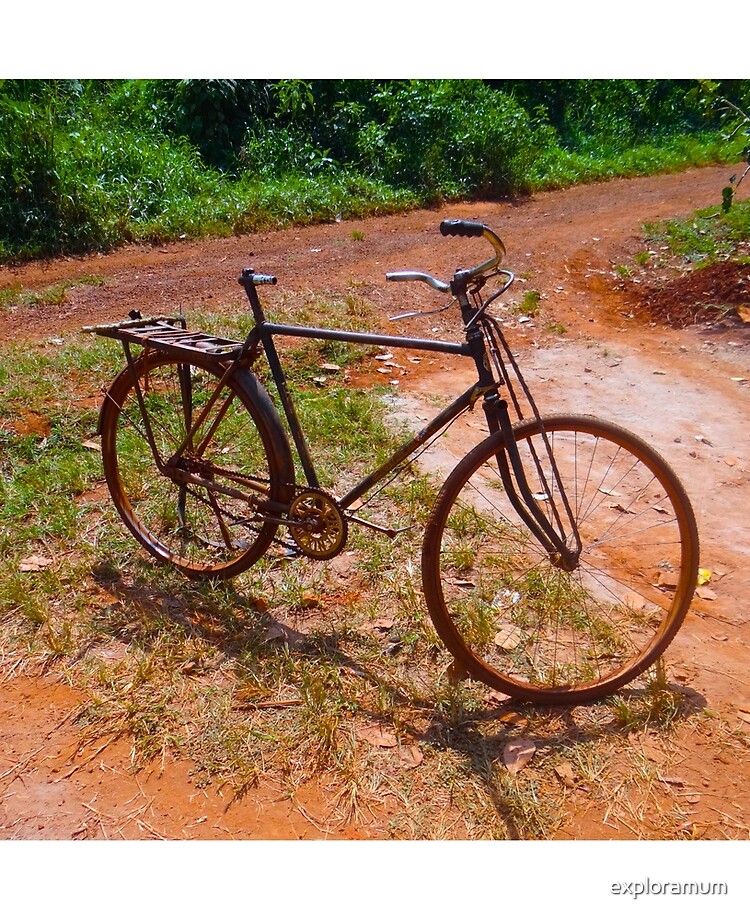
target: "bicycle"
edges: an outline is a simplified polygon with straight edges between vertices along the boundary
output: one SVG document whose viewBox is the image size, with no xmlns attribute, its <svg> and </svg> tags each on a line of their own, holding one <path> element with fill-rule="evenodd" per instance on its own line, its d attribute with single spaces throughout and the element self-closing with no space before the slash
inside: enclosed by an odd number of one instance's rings
<svg viewBox="0 0 750 920">
<path fill-rule="evenodd" d="M 454 342 L 275 323 L 266 318 L 257 289 L 277 279 L 245 268 L 240 277 L 255 323 L 244 342 L 188 330 L 183 317 L 140 318 L 87 329 L 121 341 L 127 364 L 107 389 L 98 420 L 105 476 L 116 509 L 135 539 L 156 558 L 195 578 L 232 578 L 262 558 L 284 527 L 298 554 L 328 560 L 345 548 L 350 525 L 363 525 L 394 536 L 396 532 L 355 514 L 363 495 L 398 472 L 463 413 L 481 403 L 490 434 L 461 459 L 441 487 L 425 528 L 421 561 L 423 594 L 435 629 L 463 673 L 515 698 L 543 704 L 574 704 L 603 697 L 631 682 L 663 654 L 685 618 L 697 581 L 698 533 L 689 498 L 674 472 L 649 444 L 615 424 L 584 415 L 540 415 L 499 322 L 488 309 L 514 282 L 514 273 L 500 266 L 506 250 L 498 235 L 481 223 L 453 219 L 440 223 L 443 236 L 484 237 L 495 253 L 473 269 L 458 269 L 449 283 L 419 271 L 388 272 L 388 281 L 420 281 L 451 297 L 444 309 L 456 305 L 463 321 L 464 341 Z M 477 381 L 342 497 L 321 488 L 274 341 L 280 335 L 459 355 L 475 362 Z M 279 410 L 252 367 L 264 355 L 292 440 L 286 435 Z M 296 481 L 292 442 L 301 466 L 303 482 Z"/>
</svg>

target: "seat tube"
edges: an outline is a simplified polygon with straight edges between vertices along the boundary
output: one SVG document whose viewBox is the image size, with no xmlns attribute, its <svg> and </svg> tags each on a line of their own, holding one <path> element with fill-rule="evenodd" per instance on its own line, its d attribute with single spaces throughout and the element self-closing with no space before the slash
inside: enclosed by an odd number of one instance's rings
<svg viewBox="0 0 750 920">
<path fill-rule="evenodd" d="M 308 484 L 312 487 L 319 487 L 319 483 L 307 442 L 302 429 L 279 357 L 277 353 L 271 332 L 261 327 L 259 332 L 266 356 L 279 396 Z"/>
</svg>

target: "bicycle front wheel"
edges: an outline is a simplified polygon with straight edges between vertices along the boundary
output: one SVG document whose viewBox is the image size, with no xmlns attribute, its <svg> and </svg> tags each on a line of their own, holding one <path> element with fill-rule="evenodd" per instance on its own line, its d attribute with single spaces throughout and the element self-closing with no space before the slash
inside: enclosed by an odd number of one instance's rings
<svg viewBox="0 0 750 920">
<path fill-rule="evenodd" d="M 562 416 L 517 423 L 514 436 L 533 499 L 551 525 L 563 529 L 568 547 L 577 545 L 571 517 L 581 544 L 576 566 L 562 565 L 558 554 L 545 551 L 514 510 L 499 474 L 498 459 L 507 453 L 501 433 L 488 437 L 462 460 L 444 483 L 426 529 L 422 558 L 423 583 L 428 609 L 439 636 L 469 675 L 516 698 L 539 703 L 568 704 L 601 698 L 630 682 L 662 654 L 682 624 L 695 588 L 698 564 L 698 535 L 692 507 L 677 477 L 657 453 L 639 438 L 612 424 L 583 416 Z M 559 487 L 563 487 L 571 516 L 567 516 Z"/>
<path fill-rule="evenodd" d="M 131 533 L 156 559 L 173 565 L 192 578 L 233 577 L 260 558 L 272 541 L 278 526 L 267 519 L 277 517 L 293 495 L 294 471 L 289 447 L 271 399 L 252 374 L 239 368 L 217 393 L 223 367 L 198 355 L 187 364 L 157 352 L 149 352 L 119 374 L 105 397 L 100 422 L 104 471 L 114 504 Z"/>
</svg>

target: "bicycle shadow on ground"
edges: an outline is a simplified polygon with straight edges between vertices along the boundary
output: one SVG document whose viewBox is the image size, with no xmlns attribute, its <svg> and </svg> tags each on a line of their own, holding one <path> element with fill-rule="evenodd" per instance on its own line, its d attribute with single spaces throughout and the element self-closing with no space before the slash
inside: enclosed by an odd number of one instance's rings
<svg viewBox="0 0 750 920">
<path fill-rule="evenodd" d="M 484 685 L 456 683 L 416 698 L 381 670 L 358 657 L 356 643 L 335 628 L 317 628 L 313 635 L 278 618 L 260 599 L 236 589 L 230 582 L 201 588 L 189 583 L 171 590 L 148 580 L 129 582 L 104 567 L 95 573 L 96 581 L 116 599 L 98 618 L 98 636 L 79 648 L 79 658 L 107 639 L 137 644 L 142 651 L 154 647 L 165 630 L 175 626 L 190 638 L 204 640 L 216 653 L 211 659 L 185 662 L 190 674 L 207 674 L 229 660 L 262 671 L 263 661 L 279 654 L 280 646 L 297 660 L 349 672 L 401 708 L 396 721 L 358 702 L 351 719 L 380 725 L 397 734 L 401 744 L 458 754 L 468 772 L 484 789 L 510 839 L 527 839 L 534 836 L 519 816 L 518 783 L 522 778 L 511 775 L 505 762 L 506 746 L 519 738 L 534 745 L 534 760 L 552 766 L 562 758 L 572 758 L 576 749 L 592 742 L 618 741 L 650 728 L 669 729 L 705 708 L 706 698 L 688 686 L 669 682 L 660 689 L 662 710 L 653 688 L 623 689 L 612 700 L 570 707 L 537 706 L 506 699 L 499 701 Z M 398 655 L 398 648 L 382 643 L 382 655 Z"/>
<path fill-rule="evenodd" d="M 707 700 L 691 687 L 669 682 L 660 691 L 670 713 L 656 714 L 652 722 L 642 713 L 654 708 L 654 691 L 649 689 L 621 690 L 617 695 L 591 704 L 551 707 L 509 700 L 499 705 L 468 712 L 457 711 L 448 717 L 436 713 L 422 739 L 436 749 L 457 752 L 463 756 L 473 775 L 481 781 L 511 839 L 528 839 L 535 836 L 518 816 L 525 809 L 521 798 L 528 793 L 539 807 L 539 792 L 530 790 L 536 780 L 525 782 L 523 771 L 512 773 L 513 755 L 506 761 L 506 753 L 513 742 L 531 743 L 534 754 L 531 764 L 538 764 L 542 759 L 550 769 L 550 778 L 561 787 L 586 789 L 589 785 L 582 779 L 575 779 L 572 775 L 561 778 L 554 771 L 555 765 L 568 764 L 576 759 L 576 751 L 594 742 L 617 742 L 653 731 L 669 733 L 681 723 L 705 708 Z M 629 712 L 634 713 L 632 723 L 626 718 Z"/>
</svg>

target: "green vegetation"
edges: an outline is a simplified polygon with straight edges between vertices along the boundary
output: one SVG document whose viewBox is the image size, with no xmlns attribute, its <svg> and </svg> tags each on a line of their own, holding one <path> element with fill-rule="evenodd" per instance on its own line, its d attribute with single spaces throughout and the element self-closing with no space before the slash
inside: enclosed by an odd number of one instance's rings
<svg viewBox="0 0 750 920">
<path fill-rule="evenodd" d="M 653 247 L 666 247 L 669 252 L 683 258 L 686 262 L 706 264 L 725 258 L 742 259 L 750 258 L 750 201 L 739 202 L 735 201 L 731 208 L 726 210 L 718 206 L 700 210 L 687 219 L 675 219 L 656 224 L 645 224 L 644 231 L 646 241 Z"/>
<path fill-rule="evenodd" d="M 45 81 L 9 80 L 0 82 L 0 260 L 101 249 L 132 240 L 156 241 L 213 234 L 232 234 L 288 225 L 393 212 L 452 199 L 523 194 L 534 189 L 681 168 L 687 165 L 739 159 L 746 137 L 726 128 L 726 110 L 707 105 L 706 82 L 658 80 L 639 81 L 323 80 Z M 710 83 L 713 96 L 747 109 L 750 81 Z"/>
<path fill-rule="evenodd" d="M 516 308 L 515 312 L 530 317 L 534 317 L 538 315 L 540 309 L 541 297 L 540 292 L 534 289 L 529 289 L 524 292 L 519 305 Z"/>
<path fill-rule="evenodd" d="M 725 136 L 730 139 L 736 139 L 743 145 L 742 158 L 747 164 L 740 173 L 730 177 L 728 186 L 724 187 L 722 195 L 722 208 L 725 212 L 731 209 L 738 188 L 750 171 L 750 111 L 750 107 L 725 95 L 722 85 L 714 81 L 704 80 L 699 83 L 698 93 L 708 115 L 721 120 Z"/>
</svg>

